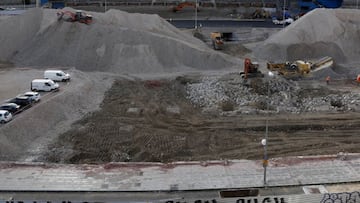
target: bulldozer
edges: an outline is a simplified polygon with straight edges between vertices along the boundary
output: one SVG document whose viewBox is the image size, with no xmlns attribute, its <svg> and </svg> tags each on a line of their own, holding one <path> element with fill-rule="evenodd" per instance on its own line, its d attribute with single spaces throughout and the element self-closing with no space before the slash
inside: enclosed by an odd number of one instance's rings
<svg viewBox="0 0 360 203">
<path fill-rule="evenodd" d="M 84 11 L 78 10 L 75 13 L 70 11 L 61 11 L 57 12 L 58 20 L 58 21 L 62 20 L 70 22 L 79 22 L 81 23 L 88 24 L 92 23 L 92 16 L 83 12 Z"/>
<path fill-rule="evenodd" d="M 224 42 L 222 36 L 223 35 L 219 32 L 213 32 L 210 34 L 211 42 L 212 40 L 212 45 L 214 49 L 215 50 L 219 50 L 223 49 Z"/>
<path fill-rule="evenodd" d="M 267 64 L 267 68 L 271 71 L 278 72 L 279 75 L 283 75 L 285 77 L 301 77 L 309 75 L 310 72 L 312 72 L 320 70 L 324 68 L 330 67 L 333 63 L 333 59 L 330 57 L 326 56 L 314 62 L 310 62 L 301 60 L 297 60 L 291 63 L 290 62 L 280 63 L 276 63 L 268 62 Z"/>
<path fill-rule="evenodd" d="M 254 78 L 264 77 L 264 75 L 259 69 L 258 71 L 259 65 L 257 62 L 252 62 L 251 59 L 247 58 L 244 61 L 244 68 L 243 72 L 239 72 L 243 79 Z"/>
</svg>

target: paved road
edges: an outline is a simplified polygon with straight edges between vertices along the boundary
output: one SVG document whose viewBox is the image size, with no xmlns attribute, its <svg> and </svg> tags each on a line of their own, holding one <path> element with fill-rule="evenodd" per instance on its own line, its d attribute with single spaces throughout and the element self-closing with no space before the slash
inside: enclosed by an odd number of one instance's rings
<svg viewBox="0 0 360 203">
<path fill-rule="evenodd" d="M 280 28 L 283 26 L 281 25 L 276 25 L 270 20 L 260 20 L 256 21 L 252 20 L 198 20 L 197 22 L 198 26 L 207 27 L 254 27 L 275 28 Z M 168 20 L 171 24 L 178 28 L 194 28 L 195 26 L 195 21 L 193 20 Z"/>
<path fill-rule="evenodd" d="M 167 191 L 221 189 L 226 188 L 246 188 L 263 187 L 263 169 L 260 161 L 240 160 L 228 161 L 192 162 L 178 162 L 166 164 L 156 163 L 111 163 L 103 165 L 68 165 L 28 163 L 0 163 L 0 182 L 5 184 L 0 184 L 0 191 L 115 191 Z M 268 186 L 297 186 L 301 185 L 333 183 L 356 182 L 360 182 L 360 154 L 342 156 L 322 156 L 293 158 L 271 159 L 268 171 Z"/>
</svg>

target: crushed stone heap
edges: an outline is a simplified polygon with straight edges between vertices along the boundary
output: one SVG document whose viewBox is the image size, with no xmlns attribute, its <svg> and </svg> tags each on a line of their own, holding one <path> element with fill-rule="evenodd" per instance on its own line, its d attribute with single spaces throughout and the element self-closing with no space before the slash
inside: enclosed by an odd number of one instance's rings
<svg viewBox="0 0 360 203">
<path fill-rule="evenodd" d="M 267 60 L 278 61 L 289 60 L 306 59 L 319 58 L 325 56 L 330 56 L 334 58 L 336 63 L 360 63 L 360 46 L 358 46 L 360 43 L 360 10 L 350 9 L 322 9 L 316 9 L 308 13 L 295 22 L 279 32 L 275 34 L 257 47 L 255 53 L 258 57 Z"/>
<path fill-rule="evenodd" d="M 73 23 L 57 20 L 56 10 L 46 9 L 31 9 L 24 14 L 0 21 L 0 41 L 2 45 L 0 49 L 0 61 L 7 61 L 12 62 L 19 66 L 70 66 L 85 71 L 100 71 L 118 73 L 160 73 L 205 70 L 217 70 L 234 67 L 238 63 L 236 59 L 214 51 L 209 48 L 201 41 L 180 31 L 157 15 L 133 14 L 116 10 L 110 10 L 105 13 L 91 13 L 94 20 L 92 24 Z M 64 10 L 71 10 L 70 7 Z"/>
</svg>

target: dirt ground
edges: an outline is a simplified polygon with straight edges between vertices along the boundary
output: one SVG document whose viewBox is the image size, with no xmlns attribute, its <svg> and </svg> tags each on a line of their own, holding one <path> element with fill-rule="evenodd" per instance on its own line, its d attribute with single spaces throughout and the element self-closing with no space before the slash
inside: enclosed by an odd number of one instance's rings
<svg viewBox="0 0 360 203">
<path fill-rule="evenodd" d="M 244 115 L 246 114 L 224 115 L 217 113 L 202 112 L 200 107 L 194 105 L 187 99 L 186 84 L 198 82 L 199 76 L 178 77 L 174 80 L 117 80 L 106 94 L 100 110 L 95 112 L 74 124 L 71 130 L 61 135 L 58 140 L 49 147 L 49 151 L 43 158 L 48 162 L 81 163 L 92 163 L 132 161 L 136 162 L 149 161 L 163 162 L 201 160 L 238 159 L 261 159 L 263 154 L 263 148 L 260 142 L 264 138 L 266 119 L 269 119 L 269 132 L 268 149 L 269 157 L 282 157 L 287 156 L 335 154 L 341 152 L 360 152 L 359 147 L 360 139 L 358 135 L 360 128 L 360 112 L 324 112 L 293 114 L 289 113 Z M 308 97 L 319 93 L 319 89 L 309 89 L 299 97 Z M 322 95 L 338 92 L 324 87 Z"/>
</svg>

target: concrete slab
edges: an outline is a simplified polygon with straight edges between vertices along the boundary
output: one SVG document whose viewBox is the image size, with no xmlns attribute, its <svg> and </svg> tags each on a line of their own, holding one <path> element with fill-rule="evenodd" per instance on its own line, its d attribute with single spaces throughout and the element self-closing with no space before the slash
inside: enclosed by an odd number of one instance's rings
<svg viewBox="0 0 360 203">
<path fill-rule="evenodd" d="M 101 165 L 73 165 L 30 163 L 10 163 L 4 162 L 0 163 L 0 187 L 0 191 L 161 191 L 194 190 L 233 188 L 263 187 L 263 169 L 261 161 L 239 160 L 224 161 L 194 162 L 176 162 L 167 164 L 155 163 L 112 163 Z M 268 186 L 288 186 L 356 182 L 360 182 L 360 154 L 302 157 L 295 157 L 271 160 L 268 169 Z"/>
</svg>

